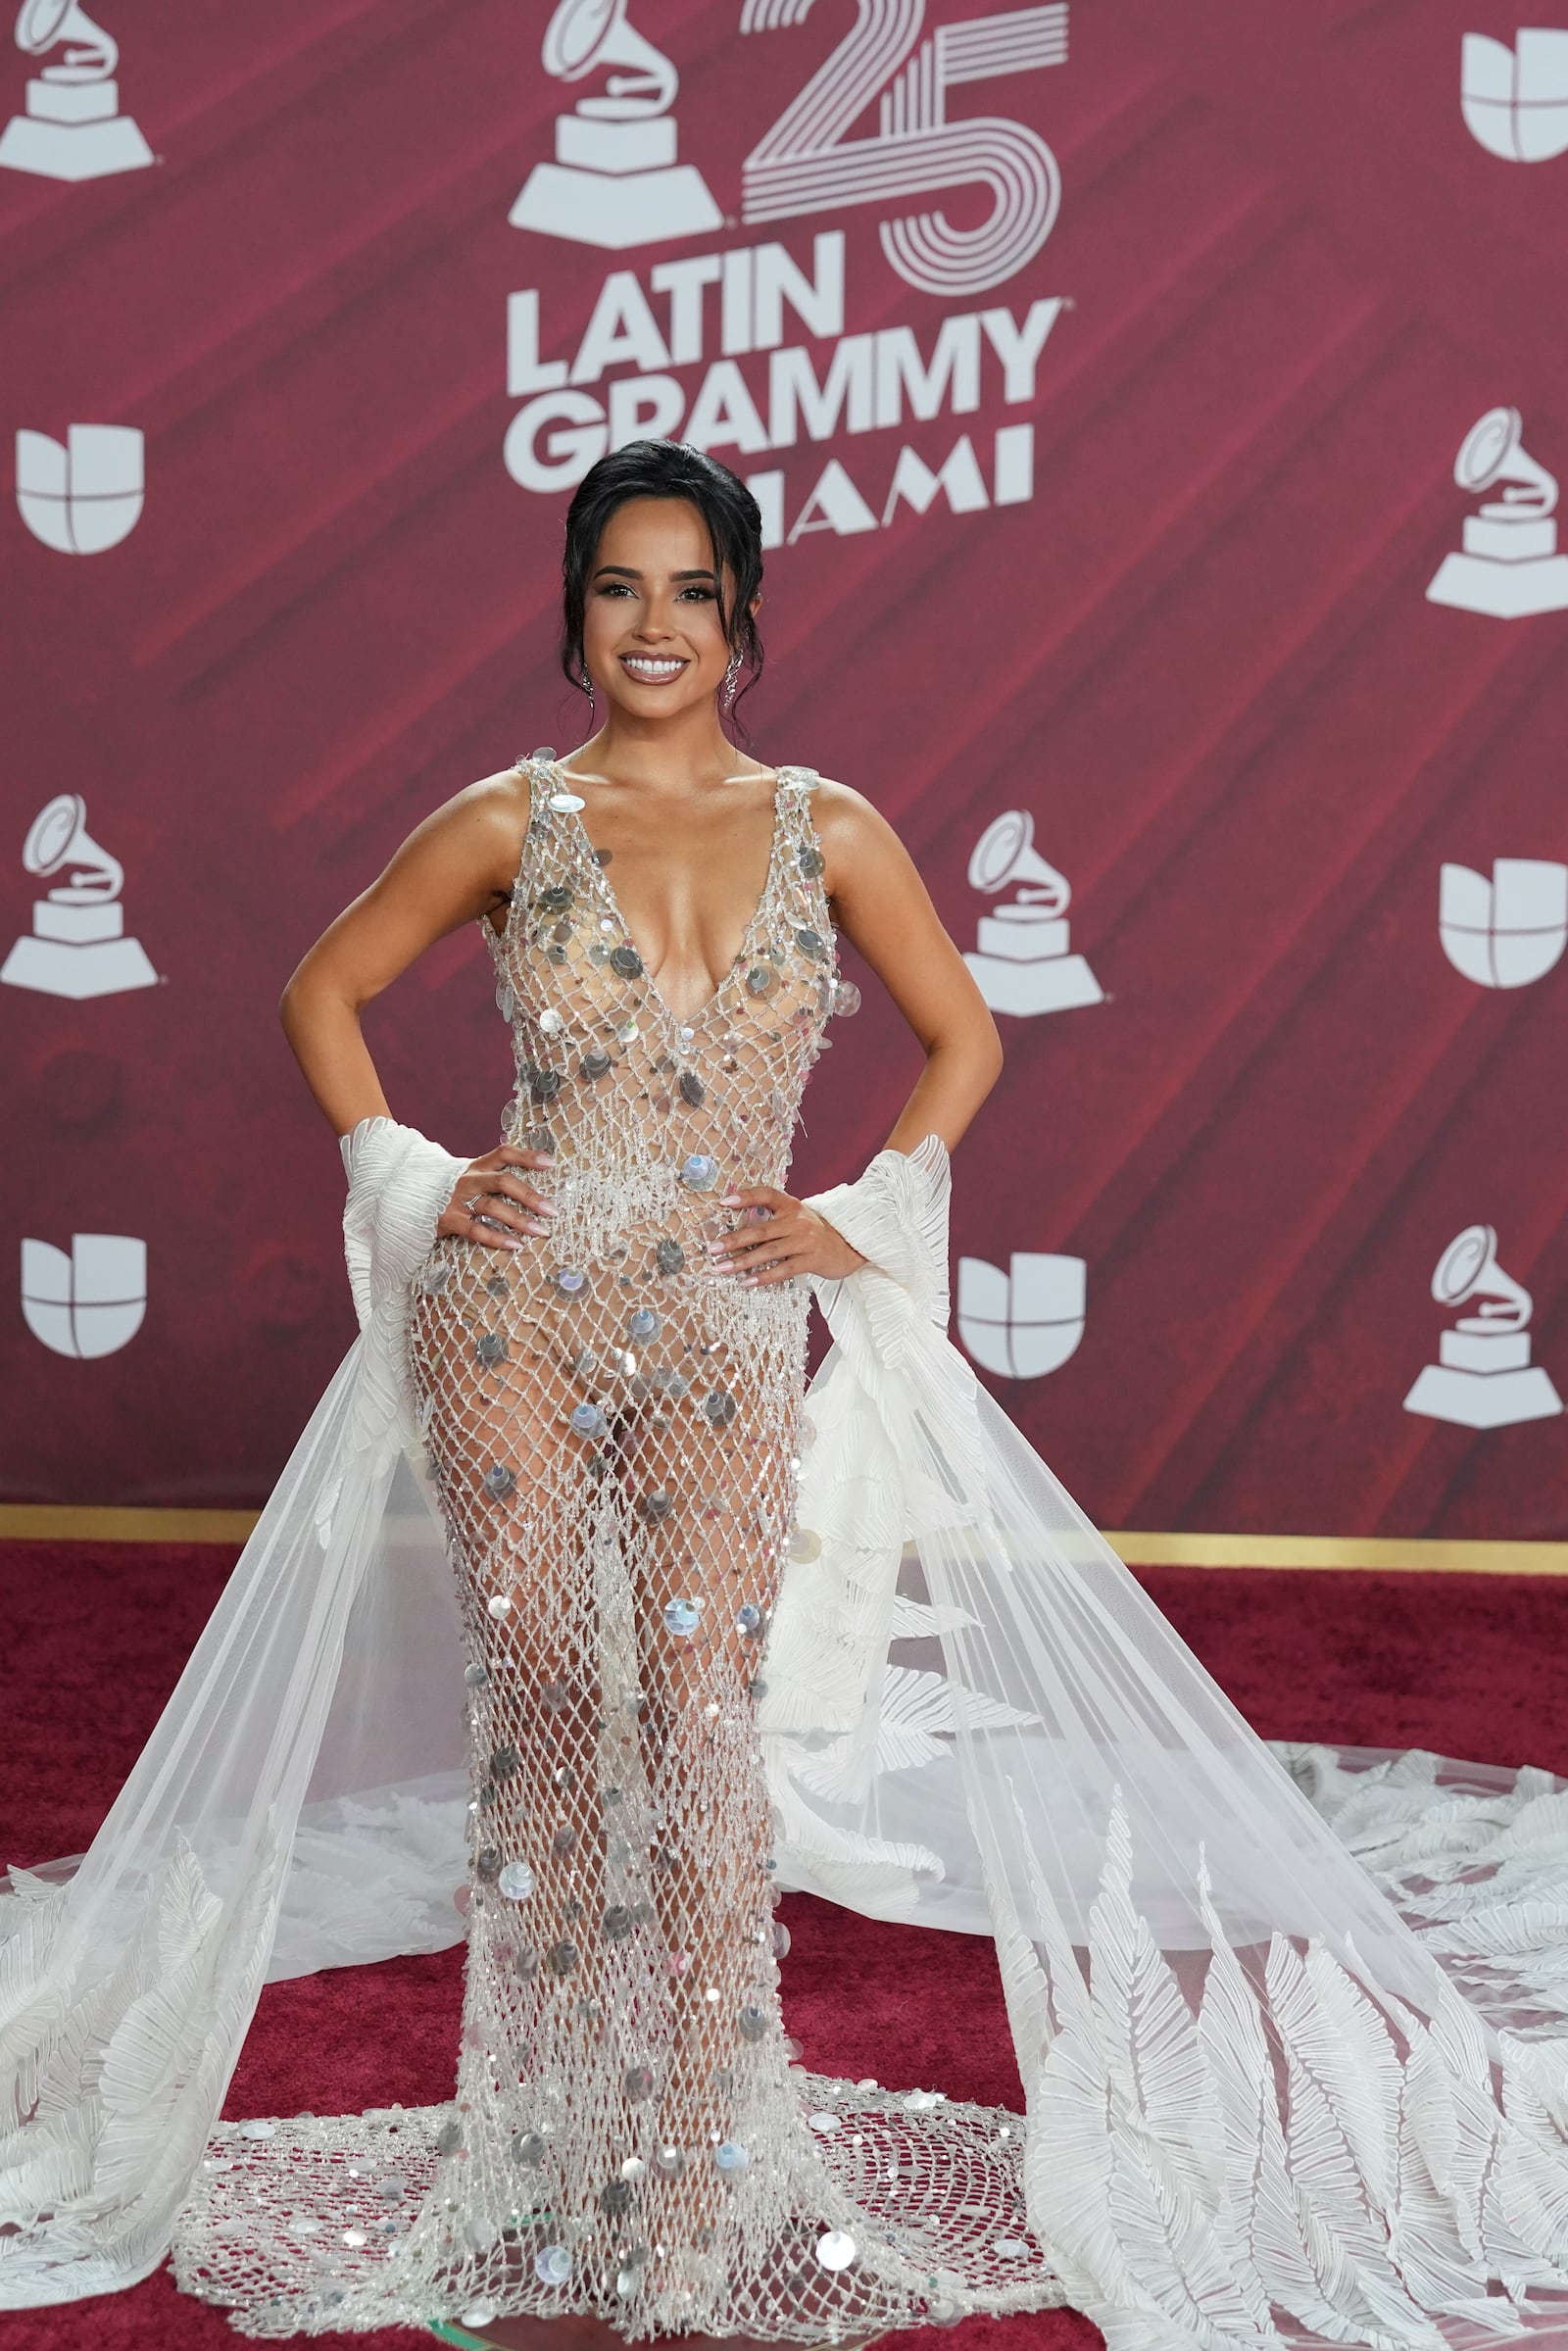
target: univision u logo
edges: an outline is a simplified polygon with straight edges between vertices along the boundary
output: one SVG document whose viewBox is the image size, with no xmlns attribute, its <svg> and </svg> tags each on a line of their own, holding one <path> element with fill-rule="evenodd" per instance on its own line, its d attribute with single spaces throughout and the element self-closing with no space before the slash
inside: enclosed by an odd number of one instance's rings
<svg viewBox="0 0 1568 2351">
<path fill-rule="evenodd" d="M 1463 865 L 1445 862 L 1441 868 L 1439 927 L 1443 948 L 1453 967 L 1477 985 L 1504 989 L 1522 987 L 1540 979 L 1558 962 L 1568 942 L 1568 866 L 1555 861 L 1499 857 L 1494 860 L 1491 879 Z"/>
<path fill-rule="evenodd" d="M 1071 1357 L 1081 1341 L 1086 1321 L 1086 1261 L 1077 1256 L 1036 1252 L 1012 1252 L 1007 1273 L 984 1260 L 961 1256 L 957 1266 L 956 1318 L 961 1343 L 976 1363 L 1000 1376 L 1027 1381 L 1055 1371 Z"/>
<path fill-rule="evenodd" d="M 80 1359 L 104 1357 L 123 1347 L 139 1329 L 144 1318 L 147 1291 L 147 1250 L 145 1241 L 134 1237 L 98 1234 L 75 1234 L 69 1253 L 41 1240 L 26 1238 L 22 1242 L 21 1296 L 24 1319 L 32 1335 L 55 1353 Z"/>
</svg>

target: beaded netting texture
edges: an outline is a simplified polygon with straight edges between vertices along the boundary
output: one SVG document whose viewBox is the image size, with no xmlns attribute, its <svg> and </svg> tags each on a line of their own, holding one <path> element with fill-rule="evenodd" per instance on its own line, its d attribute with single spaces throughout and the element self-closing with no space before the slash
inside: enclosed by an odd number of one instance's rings
<svg viewBox="0 0 1568 2351">
<path fill-rule="evenodd" d="M 710 1268 L 707 1244 L 738 1221 L 721 1200 L 735 1186 L 785 1183 L 803 1087 L 832 1013 L 854 1010 L 858 994 L 839 977 L 806 768 L 779 770 L 767 878 L 729 974 L 698 1013 L 677 1018 L 646 970 L 568 772 L 541 753 L 524 762 L 532 814 L 505 932 L 484 927 L 518 1070 L 504 1139 L 553 1152 L 551 1233 L 514 1253 L 443 1237 L 415 1282 L 409 1368 L 462 1597 L 471 1765 L 467 1960 L 456 2100 L 447 2108 L 222 2127 L 175 2243 L 179 2283 L 236 2308 L 235 2325 L 264 2336 L 424 2319 L 595 2311 L 630 2339 L 696 2330 L 814 2344 L 870 2327 L 1060 2304 L 1064 2297 L 1024 2219 L 1019 2117 L 923 2091 L 897 2093 L 807 2073 L 781 2018 L 770 1806 L 754 1710 L 763 1686 L 770 1616 L 786 1557 L 810 1558 L 817 1538 L 796 1522 L 809 1290 L 804 1280 L 750 1290 Z"/>
</svg>

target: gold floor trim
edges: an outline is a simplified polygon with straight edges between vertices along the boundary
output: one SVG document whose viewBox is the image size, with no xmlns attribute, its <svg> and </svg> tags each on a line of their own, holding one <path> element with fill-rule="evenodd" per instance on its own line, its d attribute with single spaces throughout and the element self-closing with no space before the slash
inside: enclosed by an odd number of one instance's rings
<svg viewBox="0 0 1568 2351">
<path fill-rule="evenodd" d="M 243 1543 L 260 1516 L 256 1510 L 232 1509 L 65 1506 L 32 1504 L 0 1505 L 0 1539 L 127 1542 Z"/>
<path fill-rule="evenodd" d="M 1568 1542 L 1490 1542 L 1312 1536 L 1275 1536 L 1185 1532 L 1110 1531 L 1106 1538 L 1122 1558 L 1134 1566 L 1182 1565 L 1207 1568 L 1357 1569 L 1364 1571 L 1568 1576 Z M 258 1513 L 248 1510 L 66 1506 L 14 1503 L 0 1506 L 0 1539 L 242 1543 L 254 1527 Z"/>
<path fill-rule="evenodd" d="M 1110 1531 L 1105 1538 L 1129 1565 L 1180 1565 L 1209 1568 L 1355 1569 L 1364 1571 L 1568 1576 L 1568 1542 L 1466 1541 Z"/>
</svg>

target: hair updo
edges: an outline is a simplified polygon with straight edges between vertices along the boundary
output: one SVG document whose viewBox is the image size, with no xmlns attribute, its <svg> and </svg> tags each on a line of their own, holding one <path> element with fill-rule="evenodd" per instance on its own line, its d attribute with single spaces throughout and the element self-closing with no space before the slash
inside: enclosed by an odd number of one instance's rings
<svg viewBox="0 0 1568 2351">
<path fill-rule="evenodd" d="M 742 672 L 734 702 L 757 682 L 763 664 L 763 648 L 750 608 L 762 579 L 761 514 L 758 502 L 742 480 L 716 460 L 691 447 L 666 440 L 640 439 L 608 454 L 591 467 L 573 495 L 565 519 L 561 661 L 565 677 L 580 690 L 588 690 L 583 642 L 585 605 L 603 528 L 619 506 L 635 498 L 683 499 L 695 507 L 703 519 L 714 552 L 720 627 Z"/>
</svg>

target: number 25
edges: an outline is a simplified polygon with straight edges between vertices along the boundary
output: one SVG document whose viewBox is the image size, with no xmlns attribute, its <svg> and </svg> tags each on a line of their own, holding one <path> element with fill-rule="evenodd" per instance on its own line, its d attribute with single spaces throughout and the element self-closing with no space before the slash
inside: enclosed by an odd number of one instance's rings
<svg viewBox="0 0 1568 2351">
<path fill-rule="evenodd" d="M 955 186 L 985 184 L 994 196 L 990 217 L 974 230 L 954 230 L 939 210 L 883 220 L 879 234 L 890 265 L 907 283 L 934 294 L 961 297 L 1001 283 L 1022 268 L 1049 236 L 1059 207 L 1060 178 L 1055 157 L 1036 132 L 1002 117 L 982 117 L 947 122 L 945 101 L 949 88 L 1065 61 L 1067 0 L 945 25 L 920 42 L 925 0 L 856 0 L 856 24 L 748 157 L 742 171 L 742 211 L 748 223 L 799 217 L 853 204 L 926 195 Z M 806 20 L 814 0 L 744 0 L 740 30 L 748 34 L 785 29 Z M 875 137 L 848 139 L 848 127 L 880 91 L 880 127 Z"/>
</svg>

